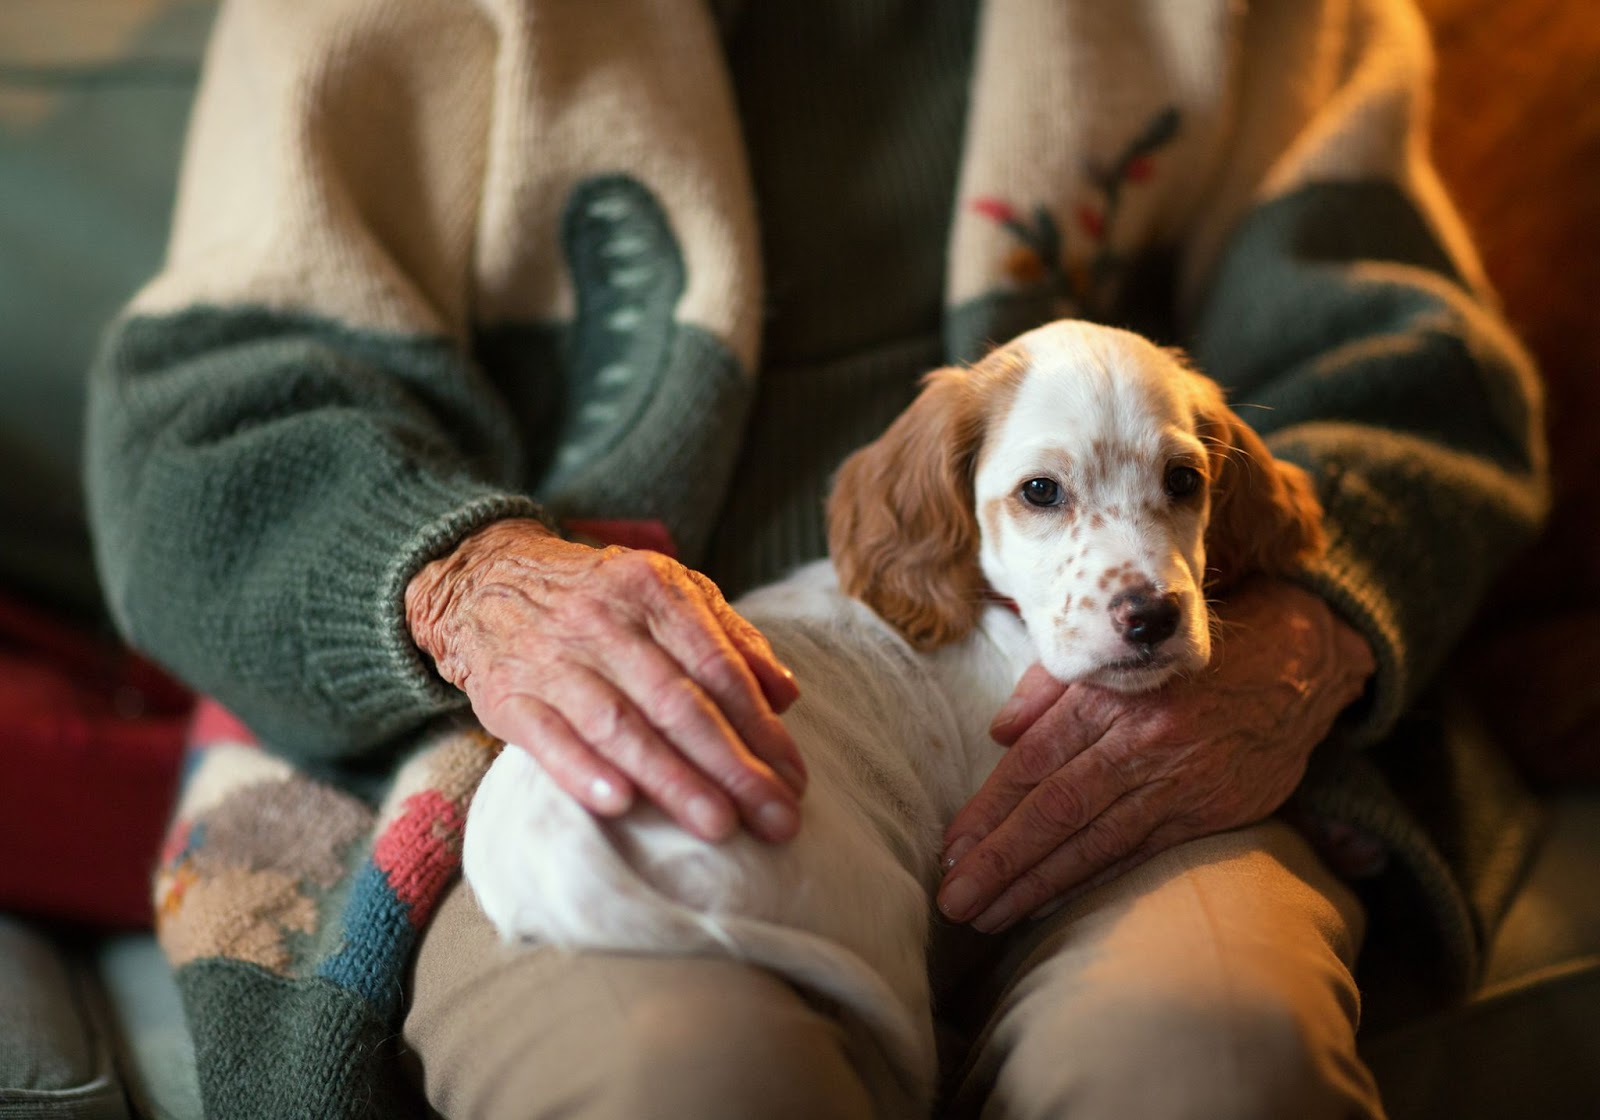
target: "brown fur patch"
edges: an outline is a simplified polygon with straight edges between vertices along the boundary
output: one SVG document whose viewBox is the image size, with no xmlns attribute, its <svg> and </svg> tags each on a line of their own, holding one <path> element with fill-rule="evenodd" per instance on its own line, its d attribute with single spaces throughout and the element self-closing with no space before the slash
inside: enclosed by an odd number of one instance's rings
<svg viewBox="0 0 1600 1120">
<path fill-rule="evenodd" d="M 1274 459 L 1259 435 L 1227 407 L 1218 386 L 1195 373 L 1198 401 L 1196 420 L 1197 433 L 1208 448 L 1211 485 L 1210 510 L 1205 539 L 1207 569 L 1205 584 L 1208 593 L 1223 590 L 1253 573 L 1283 575 L 1303 567 L 1326 548 L 1321 506 L 1309 477 L 1300 467 Z"/>
<path fill-rule="evenodd" d="M 972 479 L 984 439 L 1014 398 L 1026 368 L 1022 355 L 1003 348 L 969 369 L 945 368 L 926 375 L 919 396 L 879 439 L 852 454 L 840 468 L 827 508 L 829 548 L 843 589 L 867 604 L 918 648 L 931 649 L 963 637 L 977 621 L 985 583 L 978 562 L 979 529 Z"/>
</svg>

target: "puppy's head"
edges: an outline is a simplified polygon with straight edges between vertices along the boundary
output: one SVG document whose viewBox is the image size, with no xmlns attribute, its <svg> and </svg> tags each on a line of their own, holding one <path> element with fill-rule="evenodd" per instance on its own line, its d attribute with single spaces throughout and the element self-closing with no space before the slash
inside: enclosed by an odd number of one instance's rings
<svg viewBox="0 0 1600 1120">
<path fill-rule="evenodd" d="M 1173 673 L 1203 666 L 1211 655 L 1206 595 L 1253 572 L 1284 573 L 1308 561 L 1322 546 L 1319 507 L 1304 472 L 1273 459 L 1258 437 L 1228 409 L 1217 385 L 1189 369 L 1180 357 L 1128 332 L 1067 320 L 1027 333 L 969 369 L 943 369 L 927 376 L 921 395 L 882 438 L 853 455 L 841 469 L 829 505 L 829 545 L 844 590 L 862 599 L 920 648 L 934 648 L 969 632 L 991 592 L 1015 602 L 1047 669 L 1060 680 L 1088 680 L 1126 690 L 1154 687 Z"/>
</svg>

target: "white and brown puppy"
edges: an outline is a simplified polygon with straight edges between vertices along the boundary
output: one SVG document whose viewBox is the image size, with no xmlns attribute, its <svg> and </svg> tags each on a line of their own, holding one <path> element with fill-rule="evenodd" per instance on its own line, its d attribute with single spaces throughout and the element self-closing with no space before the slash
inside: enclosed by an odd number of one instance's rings
<svg viewBox="0 0 1600 1120">
<path fill-rule="evenodd" d="M 1062 681 L 1087 680 L 1131 692 L 1154 687 L 1175 671 L 1197 669 L 1209 660 L 1210 640 L 1205 596 L 1252 572 L 1288 572 L 1323 548 L 1319 506 L 1304 471 L 1273 459 L 1258 436 L 1229 410 L 1217 385 L 1189 368 L 1182 356 L 1128 332 L 1077 321 L 1063 321 L 1029 332 L 969 369 L 943 369 L 927 375 L 920 396 L 880 440 L 856 453 L 842 466 L 829 507 L 829 547 L 843 590 L 864 600 L 921 649 L 935 648 L 965 636 L 988 598 L 1014 601 L 1046 669 Z"/>
<path fill-rule="evenodd" d="M 942 829 L 999 759 L 986 726 L 1028 665 L 1038 659 L 1054 676 L 1136 691 L 1205 665 L 1211 652 L 1206 594 L 1250 572 L 1289 572 L 1322 547 L 1318 506 L 1301 471 L 1277 461 L 1225 405 L 1218 387 L 1139 335 L 1079 322 L 1058 322 L 1028 333 L 971 367 L 932 372 L 915 402 L 883 436 L 844 463 L 828 506 L 830 557 L 734 604 L 764 632 L 801 684 L 801 698 L 784 717 L 811 773 L 799 836 L 779 847 L 743 835 L 719 846 L 696 839 L 647 806 L 614 821 L 595 818 L 558 788 L 523 750 L 504 750 L 485 778 L 468 816 L 464 871 L 485 912 L 506 939 L 581 949 L 732 956 L 775 971 L 840 1012 L 853 1059 L 885 1114 L 912 1114 L 928 1105 L 936 1074 L 924 951 Z"/>
</svg>

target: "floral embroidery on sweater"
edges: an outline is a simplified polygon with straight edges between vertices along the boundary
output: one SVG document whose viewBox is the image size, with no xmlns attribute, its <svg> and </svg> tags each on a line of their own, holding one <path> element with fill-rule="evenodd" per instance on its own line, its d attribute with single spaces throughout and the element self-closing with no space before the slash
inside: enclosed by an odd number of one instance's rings
<svg viewBox="0 0 1600 1120">
<path fill-rule="evenodd" d="M 1177 136 L 1181 113 L 1171 105 L 1156 115 L 1110 163 L 1089 162 L 1084 169 L 1087 181 L 1099 195 L 1099 203 L 1081 202 L 1074 209 L 1073 218 L 1088 252 L 1070 246 L 1050 209 L 1039 204 L 1028 217 L 1007 200 L 990 195 L 976 197 L 968 204 L 973 211 L 1001 225 L 1019 241 L 1007 258 L 1005 270 L 1018 284 L 1029 287 L 1043 285 L 1081 312 L 1104 317 L 1116 283 L 1129 258 L 1115 246 L 1114 233 L 1126 189 L 1150 181 L 1156 173 L 1155 154 Z"/>
</svg>

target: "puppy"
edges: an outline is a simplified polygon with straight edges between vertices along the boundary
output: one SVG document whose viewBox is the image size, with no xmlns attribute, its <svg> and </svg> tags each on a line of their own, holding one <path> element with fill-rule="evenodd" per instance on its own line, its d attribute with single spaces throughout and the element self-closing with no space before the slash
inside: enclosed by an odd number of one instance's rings
<svg viewBox="0 0 1600 1120">
<path fill-rule="evenodd" d="M 1226 406 L 1220 390 L 1174 354 L 1125 331 L 1065 320 L 1025 334 L 973 366 L 929 373 L 915 402 L 880 439 L 852 455 L 839 471 L 828 509 L 831 562 L 816 563 L 734 605 L 766 635 L 801 683 L 801 698 L 784 717 L 811 774 L 798 837 L 780 846 L 741 836 L 719 846 L 698 840 L 646 805 L 615 821 L 595 818 L 558 788 L 524 750 L 502 750 L 470 807 L 463 850 L 464 872 L 487 916 L 507 940 L 594 950 L 730 956 L 774 971 L 838 1014 L 853 1061 L 884 1115 L 916 1114 L 929 1106 L 936 1075 L 925 949 L 942 827 L 982 783 L 1001 753 L 986 733 L 990 719 L 1034 660 L 1055 676 L 1134 692 L 1205 666 L 1211 653 L 1207 595 L 1252 572 L 1291 572 L 1323 547 L 1319 508 L 1304 472 L 1276 460 Z"/>
</svg>

